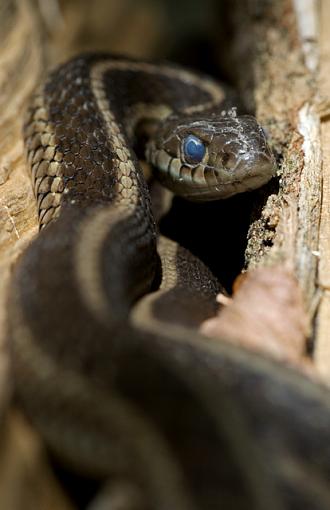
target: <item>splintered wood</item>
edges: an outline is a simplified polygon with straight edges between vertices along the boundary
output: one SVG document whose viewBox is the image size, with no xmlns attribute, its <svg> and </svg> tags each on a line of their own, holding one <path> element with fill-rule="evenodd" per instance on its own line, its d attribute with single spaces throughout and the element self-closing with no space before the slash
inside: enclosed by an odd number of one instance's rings
<svg viewBox="0 0 330 510">
<path fill-rule="evenodd" d="M 321 138 L 323 162 L 323 189 L 322 210 L 320 224 L 320 242 L 318 254 L 320 260 L 319 265 L 318 281 L 320 292 L 320 304 L 316 322 L 315 357 L 315 362 L 316 366 L 326 383 L 330 385 L 330 34 L 328 25 L 330 17 L 330 1 L 324 0 L 321 3 L 320 28 L 320 40 L 319 44 L 320 56 L 320 72 L 319 91 L 321 122 Z"/>
<path fill-rule="evenodd" d="M 23 146 L 21 134 L 23 114 L 28 100 L 40 76 L 42 65 L 42 51 L 40 47 L 40 32 L 38 28 L 37 18 L 26 1 L 22 1 L 14 7 L 10 1 L 3 1 L 0 6 L 0 24 L 2 39 L 0 55 L 0 173 L 0 328 L 0 420 L 6 407 L 10 394 L 8 353 L 5 324 L 7 308 L 6 303 L 6 291 L 9 280 L 11 264 L 23 248 L 26 243 L 36 231 L 37 221 L 31 187 L 25 169 L 23 154 Z"/>
</svg>

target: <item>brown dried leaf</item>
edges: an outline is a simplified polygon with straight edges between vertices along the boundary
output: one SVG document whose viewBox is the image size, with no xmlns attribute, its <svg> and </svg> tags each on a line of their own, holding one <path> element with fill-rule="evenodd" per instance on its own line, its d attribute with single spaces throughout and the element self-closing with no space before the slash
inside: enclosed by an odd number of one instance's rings
<svg viewBox="0 0 330 510">
<path fill-rule="evenodd" d="M 269 268 L 259 268 L 248 272 L 236 281 L 234 296 L 228 306 L 223 306 L 216 317 L 205 321 L 202 325 L 201 330 L 205 335 L 216 338 L 225 338 L 238 345 L 251 349 L 267 353 L 278 360 L 289 362 L 294 364 L 301 363 L 306 351 L 306 340 L 308 333 L 308 318 L 305 310 L 301 291 L 293 274 L 289 271 L 279 266 Z"/>
</svg>

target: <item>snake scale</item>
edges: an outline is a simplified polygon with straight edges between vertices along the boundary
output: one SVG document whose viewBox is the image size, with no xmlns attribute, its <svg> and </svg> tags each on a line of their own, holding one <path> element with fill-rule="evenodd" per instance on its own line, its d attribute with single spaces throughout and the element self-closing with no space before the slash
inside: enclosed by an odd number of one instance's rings
<svg viewBox="0 0 330 510">
<path fill-rule="evenodd" d="M 88 55 L 75 58 L 52 72 L 33 99 L 23 131 L 42 230 L 16 264 L 10 289 L 8 331 L 11 347 L 17 399 L 53 454 L 73 471 L 104 481 L 104 487 L 90 507 L 128 510 L 307 509 L 330 509 L 330 414 L 329 391 L 291 369 L 222 341 L 211 341 L 197 332 L 199 323 L 214 313 L 214 298 L 220 285 L 203 263 L 174 242 L 158 236 L 147 187 L 138 159 L 141 145 L 163 184 L 185 197 L 193 200 L 222 198 L 263 185 L 274 173 L 274 162 L 263 133 L 253 117 L 223 114 L 227 98 L 223 88 L 211 80 L 170 64 L 156 64 L 105 55 Z"/>
</svg>

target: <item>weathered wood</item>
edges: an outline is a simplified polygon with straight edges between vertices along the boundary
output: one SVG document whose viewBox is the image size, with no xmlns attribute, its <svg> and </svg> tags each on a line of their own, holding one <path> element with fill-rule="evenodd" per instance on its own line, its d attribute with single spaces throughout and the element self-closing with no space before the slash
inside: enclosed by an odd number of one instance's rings
<svg viewBox="0 0 330 510">
<path fill-rule="evenodd" d="M 253 112 L 269 134 L 270 142 L 278 159 L 278 173 L 277 182 L 268 185 L 261 191 L 253 220 L 250 227 L 246 252 L 246 267 L 250 270 L 260 265 L 274 267 L 281 265 L 293 276 L 297 278 L 303 297 L 304 306 L 299 313 L 307 315 L 309 326 L 305 341 L 305 352 L 309 352 L 313 338 L 313 322 L 319 293 L 317 279 L 319 256 L 319 231 L 322 191 L 322 165 L 317 86 L 318 55 L 317 50 L 317 3 L 312 0 L 281 0 L 277 2 L 269 2 L 265 0 L 250 0 L 244 3 L 237 0 L 227 5 L 228 24 L 232 39 L 228 58 L 224 65 L 237 83 L 246 105 Z M 256 334 L 263 317 L 256 309 Z M 278 310 L 277 296 L 273 294 L 273 308 Z M 284 322 L 290 326 L 289 305 Z M 248 335 L 253 336 L 253 321 Z M 296 309 L 291 318 L 293 328 Z M 247 310 L 251 304 L 247 301 Z"/>
<path fill-rule="evenodd" d="M 318 278 L 320 304 L 316 320 L 315 359 L 315 363 L 317 368 L 326 382 L 330 384 L 330 114 L 329 101 L 330 79 L 330 36 L 328 24 L 330 17 L 330 3 L 326 0 L 321 1 L 320 24 L 320 39 L 319 43 L 320 61 L 320 72 L 319 89 L 321 124 L 321 139 L 323 171 L 323 185 L 322 208 L 320 222 L 320 235 L 319 256 L 320 260 Z"/>
<path fill-rule="evenodd" d="M 8 388 L 8 372 L 7 349 L 5 343 L 6 289 L 10 273 L 10 267 L 13 260 L 36 229 L 36 217 L 32 198 L 32 194 L 23 159 L 23 147 L 21 134 L 23 114 L 27 100 L 33 90 L 41 72 L 43 60 L 41 46 L 42 35 L 37 17 L 27 1 L 23 0 L 16 3 L 9 0 L 1 2 L 0 13 L 0 29 L 2 37 L 0 56 L 0 234 L 0 347 L 1 354 L 0 361 L 0 408 L 5 405 Z"/>
<path fill-rule="evenodd" d="M 250 107 L 254 107 L 257 117 L 269 133 L 272 145 L 278 156 L 279 168 L 279 191 L 270 195 L 258 219 L 251 225 L 249 242 L 246 254 L 249 268 L 262 263 L 272 264 L 281 261 L 287 267 L 292 269 L 298 278 L 304 293 L 307 309 L 312 310 L 315 288 L 315 279 L 317 267 L 318 231 L 317 226 L 319 221 L 321 198 L 321 164 L 318 127 L 318 117 L 315 107 L 315 69 L 307 66 L 303 44 L 305 36 L 300 30 L 299 17 L 304 15 L 295 9 L 295 3 L 291 0 L 282 0 L 278 2 L 271 2 L 252 0 L 243 4 L 237 1 L 236 16 L 233 21 L 238 42 L 240 41 L 238 34 L 245 25 L 245 44 L 234 46 L 234 65 L 242 93 Z"/>
</svg>

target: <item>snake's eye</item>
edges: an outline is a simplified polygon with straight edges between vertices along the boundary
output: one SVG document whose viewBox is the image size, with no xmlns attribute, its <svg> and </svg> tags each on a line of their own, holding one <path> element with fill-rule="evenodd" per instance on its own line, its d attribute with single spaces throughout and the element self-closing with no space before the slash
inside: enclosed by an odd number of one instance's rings
<svg viewBox="0 0 330 510">
<path fill-rule="evenodd" d="M 205 155 L 206 149 L 204 143 L 197 137 L 193 135 L 188 135 L 183 141 L 183 151 L 185 159 L 188 163 L 195 164 L 200 163 L 203 159 Z"/>
</svg>

